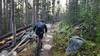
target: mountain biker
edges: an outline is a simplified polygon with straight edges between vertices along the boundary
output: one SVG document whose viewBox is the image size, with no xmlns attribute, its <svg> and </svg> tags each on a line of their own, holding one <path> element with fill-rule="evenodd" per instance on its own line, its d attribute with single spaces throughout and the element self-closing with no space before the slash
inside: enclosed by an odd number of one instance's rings
<svg viewBox="0 0 100 56">
<path fill-rule="evenodd" d="M 47 27 L 44 21 L 42 20 L 38 20 L 38 21 L 35 25 L 33 29 L 34 30 L 36 35 L 37 35 L 39 39 L 43 39 L 43 34 L 47 32 Z"/>
</svg>

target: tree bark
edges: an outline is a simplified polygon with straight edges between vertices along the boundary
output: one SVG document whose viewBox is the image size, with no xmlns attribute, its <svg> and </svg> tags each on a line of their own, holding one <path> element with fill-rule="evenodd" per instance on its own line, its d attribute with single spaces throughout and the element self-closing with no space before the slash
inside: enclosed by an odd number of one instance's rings
<svg viewBox="0 0 100 56">
<path fill-rule="evenodd" d="M 39 11 L 39 0 L 36 0 L 36 19 L 39 19 L 39 13 L 38 15 Z"/>
<path fill-rule="evenodd" d="M 52 13 L 54 16 L 55 6 L 55 0 L 52 0 Z"/>
<path fill-rule="evenodd" d="M 16 13 L 14 13 L 15 9 L 14 4 L 14 0 L 11 0 L 11 16 L 10 20 L 11 24 L 10 22 L 11 26 L 11 31 L 15 39 L 16 35 L 16 26 L 14 14 Z"/>
<path fill-rule="evenodd" d="M 44 19 L 45 20 L 47 15 L 46 14 L 46 10 L 47 12 L 46 8 L 46 4 L 47 6 L 46 1 L 47 0 L 42 0 L 42 19 Z"/>
<path fill-rule="evenodd" d="M 36 22 L 36 14 L 35 10 L 36 12 L 35 4 L 36 0 L 33 0 L 33 4 L 32 13 L 32 26 L 33 24 L 33 27 Z"/>
<path fill-rule="evenodd" d="M 2 19 L 3 21 L 2 16 L 2 0 L 0 0 L 0 37 L 2 34 L 2 22 L 3 24 Z"/>
<path fill-rule="evenodd" d="M 79 20 L 77 20 L 79 15 L 77 14 L 79 14 L 78 11 L 79 10 L 78 7 L 78 0 L 69 0 L 69 18 L 68 16 L 69 20 L 69 23 L 74 24 L 78 21 Z"/>
<path fill-rule="evenodd" d="M 28 19 L 27 21 L 28 17 L 28 0 L 25 0 L 25 24 L 28 25 Z"/>
</svg>

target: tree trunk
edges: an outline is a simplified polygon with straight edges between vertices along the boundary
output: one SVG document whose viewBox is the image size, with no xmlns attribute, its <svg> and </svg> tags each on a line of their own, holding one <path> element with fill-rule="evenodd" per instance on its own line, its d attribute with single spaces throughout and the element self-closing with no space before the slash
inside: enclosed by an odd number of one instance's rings
<svg viewBox="0 0 100 56">
<path fill-rule="evenodd" d="M 60 6 L 61 8 L 60 3 L 60 1 L 58 0 L 57 3 L 58 6 L 57 7 L 56 18 L 55 20 L 57 21 L 61 18 L 59 18 L 60 14 L 59 16 L 60 12 Z"/>
<path fill-rule="evenodd" d="M 35 10 L 36 12 L 35 4 L 36 0 L 33 0 L 33 4 L 32 13 L 32 26 L 33 24 L 33 27 L 36 22 L 36 14 Z"/>
<path fill-rule="evenodd" d="M 7 0 L 3 0 L 3 16 L 2 14 L 3 18 L 3 33 L 6 34 L 9 30 L 9 22 L 8 24 L 9 20 L 7 15 L 8 13 L 8 5 Z"/>
<path fill-rule="evenodd" d="M 6 5 L 5 12 L 6 12 L 5 15 L 7 19 L 8 17 L 8 4 L 7 0 L 5 0 L 5 7 Z"/>
<path fill-rule="evenodd" d="M 55 0 L 52 0 L 52 13 L 54 16 L 55 6 Z"/>
<path fill-rule="evenodd" d="M 39 13 L 38 15 L 39 11 L 39 7 L 40 3 L 39 5 L 39 0 L 36 0 L 36 19 L 39 19 Z"/>
<path fill-rule="evenodd" d="M 78 0 L 69 0 L 69 18 L 68 16 L 69 20 L 69 23 L 74 24 L 79 20 L 77 20 L 79 17 L 78 13 L 79 15 L 78 10 L 79 10 L 78 7 Z"/>
<path fill-rule="evenodd" d="M 7 8 L 9 8 L 5 10 L 9 10 L 7 12 L 7 18 L 9 23 L 8 24 L 9 28 L 9 32 L 11 32 L 12 31 L 11 26 L 11 0 L 7 0 Z"/>
<path fill-rule="evenodd" d="M 15 14 L 14 11 L 15 11 L 14 4 L 14 0 L 11 0 L 11 16 L 10 20 L 11 24 L 10 22 L 11 26 L 12 33 L 15 39 L 16 36 L 16 26 L 14 14 Z"/>
<path fill-rule="evenodd" d="M 3 17 L 5 17 L 5 11 L 6 5 L 5 0 L 3 0 Z"/>
<path fill-rule="evenodd" d="M 25 0 L 25 24 L 28 25 L 28 0 Z"/>
<path fill-rule="evenodd" d="M 47 12 L 46 7 L 46 0 L 42 0 L 42 19 L 44 19 L 45 20 L 47 15 L 46 14 L 46 10 Z"/>
<path fill-rule="evenodd" d="M 54 17 L 55 12 L 54 14 L 55 10 L 55 0 L 52 0 L 52 9 L 53 21 L 52 23 L 54 23 L 55 15 Z"/>
<path fill-rule="evenodd" d="M 2 34 L 2 22 L 3 24 L 2 19 L 3 21 L 2 16 L 2 0 L 0 0 L 0 37 Z"/>
</svg>

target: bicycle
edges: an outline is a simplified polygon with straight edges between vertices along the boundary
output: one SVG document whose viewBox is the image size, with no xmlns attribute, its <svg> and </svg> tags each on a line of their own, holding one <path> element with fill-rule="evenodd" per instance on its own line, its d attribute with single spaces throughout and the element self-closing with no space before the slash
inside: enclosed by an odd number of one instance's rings
<svg viewBox="0 0 100 56">
<path fill-rule="evenodd" d="M 42 39 L 40 39 L 37 35 L 36 38 L 36 52 L 35 56 L 40 56 L 40 54 L 42 47 Z"/>
</svg>

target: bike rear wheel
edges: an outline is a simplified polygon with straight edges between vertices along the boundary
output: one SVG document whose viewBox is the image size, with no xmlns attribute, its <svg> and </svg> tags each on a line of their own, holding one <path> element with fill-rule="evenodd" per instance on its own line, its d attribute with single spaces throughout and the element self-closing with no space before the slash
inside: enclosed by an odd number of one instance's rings
<svg viewBox="0 0 100 56">
<path fill-rule="evenodd" d="M 36 51 L 36 55 L 34 56 L 40 56 L 40 54 L 42 47 L 42 43 L 41 39 L 37 39 L 37 44 Z"/>
</svg>

